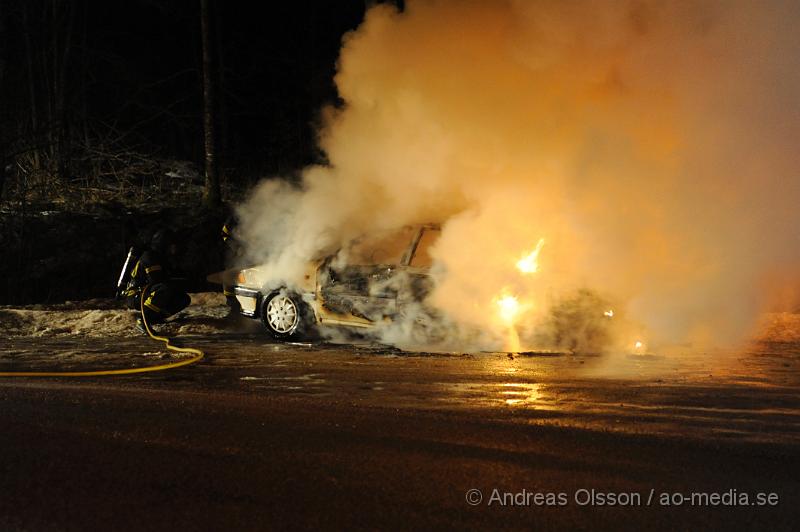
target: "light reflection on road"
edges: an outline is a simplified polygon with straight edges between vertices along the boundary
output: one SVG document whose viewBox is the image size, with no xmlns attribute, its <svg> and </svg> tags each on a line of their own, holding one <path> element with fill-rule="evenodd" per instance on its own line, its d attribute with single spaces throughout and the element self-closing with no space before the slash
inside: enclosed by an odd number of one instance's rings
<svg viewBox="0 0 800 532">
<path fill-rule="evenodd" d="M 207 350 L 207 358 L 201 364 L 170 372 L 110 380 L 69 381 L 109 386 L 174 388 L 264 395 L 291 395 L 343 403 L 355 408 L 422 409 L 473 411 L 475 415 L 528 425 L 557 425 L 599 430 L 700 438 L 800 443 L 800 343 L 762 343 L 740 353 L 695 353 L 588 356 L 546 354 L 510 355 L 506 353 L 452 354 L 406 353 L 376 345 L 282 344 L 266 341 L 263 336 L 227 334 L 184 338 L 184 342 Z M 145 339 L 97 341 L 17 338 L 0 345 L 0 368 L 95 367 L 148 363 L 153 345 Z M 20 382 L 0 381 L 2 387 Z"/>
</svg>

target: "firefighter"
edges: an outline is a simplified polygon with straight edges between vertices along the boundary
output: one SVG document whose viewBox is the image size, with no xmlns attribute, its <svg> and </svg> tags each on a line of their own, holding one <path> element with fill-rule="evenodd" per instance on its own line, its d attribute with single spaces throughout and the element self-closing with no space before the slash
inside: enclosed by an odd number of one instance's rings
<svg viewBox="0 0 800 532">
<path fill-rule="evenodd" d="M 229 264 L 235 260 L 241 253 L 242 249 L 242 245 L 235 233 L 239 223 L 238 217 L 234 212 L 224 223 L 221 232 L 222 239 L 225 246 L 225 254 L 226 252 L 225 262 Z M 232 287 L 228 284 L 228 280 L 223 277 L 223 292 L 230 310 L 228 315 L 231 319 L 239 314 L 241 307 L 236 297 Z"/>
<path fill-rule="evenodd" d="M 239 217 L 234 213 L 227 218 L 223 225 L 221 232 L 222 239 L 232 256 L 239 255 L 241 244 L 235 234 L 239 224 Z"/>
<path fill-rule="evenodd" d="M 128 307 L 139 310 L 142 293 L 145 286 L 149 286 L 144 302 L 144 316 L 149 324 L 163 323 L 167 318 L 179 312 L 188 306 L 190 302 L 190 297 L 171 276 L 170 260 L 175 254 L 176 246 L 172 232 L 168 229 L 160 229 L 154 233 L 149 246 L 142 254 L 131 273 L 131 277 L 126 294 Z M 135 324 L 140 331 L 146 332 L 140 317 Z"/>
</svg>

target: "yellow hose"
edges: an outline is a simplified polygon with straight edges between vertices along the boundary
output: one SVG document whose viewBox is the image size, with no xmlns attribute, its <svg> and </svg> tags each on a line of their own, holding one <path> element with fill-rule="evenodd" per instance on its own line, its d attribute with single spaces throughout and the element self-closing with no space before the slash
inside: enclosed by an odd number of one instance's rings
<svg viewBox="0 0 800 532">
<path fill-rule="evenodd" d="M 192 364 L 201 360 L 204 356 L 204 352 L 200 349 L 188 347 L 180 347 L 172 345 L 169 338 L 155 335 L 146 319 L 144 309 L 144 299 L 151 285 L 146 285 L 142 291 L 140 302 L 140 309 L 143 323 L 148 334 L 151 338 L 165 343 L 167 349 L 175 352 L 196 354 L 192 358 L 155 366 L 150 366 L 135 368 L 109 370 L 87 371 L 73 372 L 69 371 L 61 372 L 0 372 L 0 377 L 78 377 L 101 376 L 134 374 L 167 370 Z"/>
</svg>

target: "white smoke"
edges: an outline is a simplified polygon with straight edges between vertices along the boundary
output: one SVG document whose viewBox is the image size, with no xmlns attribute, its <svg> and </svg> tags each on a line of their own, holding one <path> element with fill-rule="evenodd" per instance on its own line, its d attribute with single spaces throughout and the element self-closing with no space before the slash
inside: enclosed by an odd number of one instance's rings
<svg viewBox="0 0 800 532">
<path fill-rule="evenodd" d="M 797 305 L 786 285 L 796 286 L 800 261 L 800 153 L 795 144 L 800 135 L 799 5 L 795 2 L 517 1 L 410 0 L 403 12 L 382 3 L 369 9 L 360 28 L 344 37 L 336 83 L 344 106 L 325 109 L 318 141 L 330 164 L 306 169 L 299 188 L 271 179 L 259 187 L 241 210 L 250 261 L 267 264 L 276 277 L 292 283 L 308 259 L 329 252 L 362 233 L 427 222 L 443 222 L 442 238 L 434 250 L 442 275 L 429 303 L 459 331 L 457 337 L 494 345 L 508 333 L 497 321 L 495 299 L 504 290 L 515 293 L 527 307 L 517 326 L 528 342 L 553 342 L 554 312 L 572 301 L 576 309 L 614 303 L 616 312 L 645 327 L 651 341 L 707 341 L 724 344 L 743 336 L 767 302 Z M 544 237 L 539 273 L 523 277 L 513 265 Z M 628 342 L 629 326 L 615 332 Z M 575 329 L 592 329 L 584 319 Z"/>
</svg>

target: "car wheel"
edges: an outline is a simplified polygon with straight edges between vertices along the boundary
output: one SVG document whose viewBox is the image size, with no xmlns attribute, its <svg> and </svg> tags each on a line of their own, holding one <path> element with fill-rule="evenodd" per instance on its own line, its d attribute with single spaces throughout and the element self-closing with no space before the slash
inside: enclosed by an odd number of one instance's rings
<svg viewBox="0 0 800 532">
<path fill-rule="evenodd" d="M 299 338 L 304 332 L 307 313 L 307 307 L 297 295 L 283 289 L 271 293 L 263 300 L 261 308 L 261 321 L 273 337 L 280 339 Z"/>
</svg>

